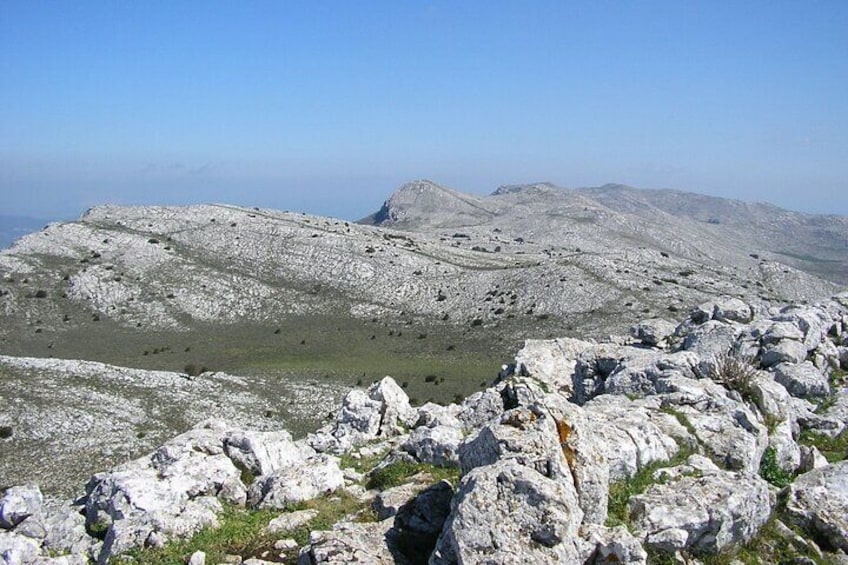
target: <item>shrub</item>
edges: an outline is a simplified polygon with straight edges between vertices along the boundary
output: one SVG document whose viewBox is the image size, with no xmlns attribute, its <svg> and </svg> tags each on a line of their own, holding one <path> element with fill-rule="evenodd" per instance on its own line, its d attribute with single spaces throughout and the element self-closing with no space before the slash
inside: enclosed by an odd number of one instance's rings
<svg viewBox="0 0 848 565">
<path fill-rule="evenodd" d="M 793 478 L 791 473 L 784 471 L 779 465 L 775 448 L 769 446 L 765 451 L 761 460 L 759 471 L 760 476 L 767 481 L 778 488 L 782 488 L 790 484 Z"/>
<path fill-rule="evenodd" d="M 707 377 L 721 384 L 730 390 L 737 391 L 745 400 L 751 400 L 753 393 L 753 381 L 758 371 L 749 358 L 729 352 L 715 357 L 713 365 L 708 372 Z"/>
<path fill-rule="evenodd" d="M 46 291 L 42 289 L 35 291 L 34 297 L 40 299 L 47 298 L 48 295 Z"/>
<path fill-rule="evenodd" d="M 10 426 L 0 426 L 0 439 L 7 439 L 12 437 L 13 433 L 13 428 Z"/>
</svg>

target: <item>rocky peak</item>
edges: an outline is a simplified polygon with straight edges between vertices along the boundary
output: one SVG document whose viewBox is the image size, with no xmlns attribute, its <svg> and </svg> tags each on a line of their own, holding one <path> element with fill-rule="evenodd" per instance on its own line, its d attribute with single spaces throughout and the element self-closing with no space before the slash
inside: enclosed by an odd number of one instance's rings
<svg viewBox="0 0 848 565">
<path fill-rule="evenodd" d="M 362 223 L 377 225 L 395 225 L 401 227 L 427 225 L 435 225 L 456 224 L 455 217 L 474 223 L 481 223 L 491 217 L 491 212 L 474 196 L 462 193 L 426 180 L 416 180 L 403 185 L 386 200 L 378 212 L 362 220 Z"/>
<path fill-rule="evenodd" d="M 520 185 L 503 185 L 497 188 L 492 194 L 492 196 L 500 196 L 508 194 L 538 194 L 549 193 L 553 191 L 561 191 L 561 188 L 549 182 L 539 182 L 541 183 L 536 183 Z"/>
</svg>

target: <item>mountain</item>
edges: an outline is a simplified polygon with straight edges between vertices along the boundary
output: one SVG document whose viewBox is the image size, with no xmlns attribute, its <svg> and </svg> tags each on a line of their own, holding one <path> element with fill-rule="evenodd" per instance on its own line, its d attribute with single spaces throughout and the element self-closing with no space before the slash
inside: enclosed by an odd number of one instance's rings
<svg viewBox="0 0 848 565">
<path fill-rule="evenodd" d="M 40 414 L 59 414 L 46 427 L 34 423 L 17 432 L 16 440 L 37 447 L 51 428 L 71 435 L 86 431 L 93 414 L 124 414 L 127 420 L 115 428 L 128 458 L 154 446 L 149 442 L 186 429 L 182 414 L 228 414 L 256 406 L 265 427 L 284 426 L 299 436 L 319 427 L 329 412 L 316 406 L 300 415 L 289 409 L 305 395 L 322 398 L 393 374 L 415 404 L 453 401 L 485 388 L 503 364 L 527 339 L 569 337 L 599 340 L 650 317 L 678 323 L 696 305 L 727 295 L 741 300 L 762 314 L 791 302 L 811 302 L 835 294 L 841 286 L 802 268 L 818 263 L 791 257 L 776 242 L 793 238 L 807 256 L 844 261 L 826 242 L 845 235 L 841 218 L 822 217 L 816 233 L 814 219 L 771 208 L 752 208 L 730 203 L 716 223 L 691 204 L 685 213 L 649 193 L 620 187 L 571 191 L 548 184 L 502 187 L 489 196 L 473 196 L 420 180 L 400 187 L 368 225 L 297 213 L 223 205 L 176 207 L 95 207 L 75 221 L 54 223 L 23 237 L 0 255 L 0 403 L 16 399 L 15 419 L 37 423 Z M 146 394 L 144 382 L 165 384 L 172 394 Z M 770 217 L 774 219 L 771 239 L 764 233 Z M 137 432 L 146 435 L 134 442 L 126 439 Z M 793 234 L 776 233 L 791 224 Z"/>
<path fill-rule="evenodd" d="M 569 189 L 546 183 L 500 187 L 489 196 L 481 197 L 466 195 L 429 183 L 411 183 L 399 189 L 383 206 L 379 214 L 366 219 L 375 225 L 425 232 L 444 227 L 480 228 L 480 233 L 496 228 L 503 234 L 525 239 L 530 232 L 535 240 L 555 247 L 570 243 L 581 248 L 607 253 L 632 246 L 658 249 L 684 258 L 707 263 L 728 263 L 743 269 L 750 264 L 750 259 L 760 257 L 786 264 L 843 285 L 848 284 L 848 218 L 842 216 L 805 214 L 784 210 L 769 204 L 751 203 L 672 190 L 646 190 L 615 184 L 589 188 Z M 436 198 L 449 193 L 450 200 Z"/>
</svg>

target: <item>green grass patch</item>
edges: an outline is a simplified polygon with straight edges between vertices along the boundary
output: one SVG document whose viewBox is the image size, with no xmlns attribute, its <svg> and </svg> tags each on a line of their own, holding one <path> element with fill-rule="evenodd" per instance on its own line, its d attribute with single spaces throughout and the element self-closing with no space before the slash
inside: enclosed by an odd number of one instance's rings
<svg viewBox="0 0 848 565">
<path fill-rule="evenodd" d="M 792 473 L 786 471 L 781 468 L 778 463 L 776 450 L 772 447 L 768 447 L 765 451 L 761 459 L 759 470 L 760 476 L 767 481 L 778 488 L 782 488 L 791 483 L 794 477 Z"/>
<path fill-rule="evenodd" d="M 834 438 L 808 430 L 803 430 L 800 435 L 798 442 L 802 445 L 813 446 L 817 448 L 827 460 L 831 463 L 844 460 L 848 457 L 848 430 L 846 430 Z"/>
<path fill-rule="evenodd" d="M 705 565 L 729 565 L 740 562 L 745 565 L 756 565 L 813 562 L 819 565 L 828 565 L 830 561 L 821 558 L 808 548 L 796 543 L 785 535 L 785 530 L 778 525 L 778 517 L 773 514 L 770 518 L 760 529 L 756 536 L 740 547 L 735 547 L 715 555 L 704 555 L 697 557 Z"/>
<path fill-rule="evenodd" d="M 414 475 L 425 473 L 431 476 L 435 482 L 447 480 L 456 486 L 460 473 L 459 469 L 454 467 L 439 467 L 429 464 L 413 463 L 402 461 L 397 461 L 376 470 L 371 473 L 366 484 L 367 488 L 383 490 L 404 484 L 406 480 Z"/>
<path fill-rule="evenodd" d="M 195 551 L 205 551 L 207 563 L 222 563 L 225 555 L 239 555 L 246 559 L 252 557 L 278 559 L 279 552 L 273 548 L 274 541 L 291 536 L 300 546 L 307 545 L 310 531 L 329 529 L 336 523 L 346 517 L 361 514 L 367 520 L 370 516 L 364 504 L 342 490 L 328 496 L 296 504 L 282 511 L 269 509 L 253 510 L 227 505 L 220 516 L 218 528 L 205 528 L 189 539 L 169 541 L 163 548 L 134 549 L 112 559 L 112 563 L 118 565 L 184 565 Z M 306 524 L 290 531 L 271 535 L 264 529 L 271 520 L 287 512 L 305 509 L 316 509 L 319 515 Z M 296 556 L 292 555 L 291 563 L 295 562 Z"/>
<path fill-rule="evenodd" d="M 607 527 L 615 527 L 621 525 L 629 526 L 629 502 L 630 498 L 646 491 L 648 487 L 656 483 L 653 474 L 659 469 L 671 467 L 684 463 L 693 452 L 691 448 L 681 445 L 676 455 L 667 461 L 656 461 L 638 470 L 634 476 L 629 479 L 610 483 L 608 498 L 608 515 L 606 523 Z"/>
</svg>

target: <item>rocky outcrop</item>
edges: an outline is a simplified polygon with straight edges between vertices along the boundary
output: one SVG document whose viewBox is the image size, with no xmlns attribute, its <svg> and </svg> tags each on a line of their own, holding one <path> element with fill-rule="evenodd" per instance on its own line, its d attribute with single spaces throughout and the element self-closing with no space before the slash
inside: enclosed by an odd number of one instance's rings
<svg viewBox="0 0 848 565">
<path fill-rule="evenodd" d="M 786 511 L 791 520 L 816 539 L 825 544 L 827 549 L 838 549 L 848 554 L 848 461 L 843 461 L 802 474 L 788 489 L 785 501 Z"/>
<path fill-rule="evenodd" d="M 645 493 L 633 497 L 630 502 L 630 515 L 638 538 L 644 539 L 646 546 L 672 553 L 683 550 L 701 554 L 715 554 L 732 545 L 739 545 L 751 539 L 768 518 L 771 512 L 768 485 L 760 476 L 742 472 L 723 471 L 709 460 L 702 457 L 691 457 L 687 464 L 664 470 L 658 478 L 665 480 L 649 487 Z"/>
<path fill-rule="evenodd" d="M 314 532 L 299 553 L 299 564 L 336 563 L 646 563 L 647 554 L 671 554 L 682 560 L 732 551 L 767 530 L 806 554 L 848 552 L 848 466 L 826 460 L 841 457 L 848 422 L 841 350 L 848 332 L 848 295 L 817 305 L 765 311 L 729 299 L 703 304 L 664 338 L 656 341 L 634 331 L 639 343 L 620 340 L 601 343 L 549 339 L 528 344 L 492 386 L 456 404 L 412 407 L 404 391 L 389 376 L 364 390 L 349 391 L 332 423 L 297 442 L 286 431 L 250 431 L 219 421 L 208 421 L 171 440 L 148 455 L 92 477 L 79 504 L 49 505 L 35 486 L 8 488 L 0 499 L 0 550 L 6 563 L 38 563 L 45 555 L 60 556 L 70 564 L 93 558 L 102 563 L 136 546 L 154 547 L 216 525 L 224 504 L 279 510 L 283 514 L 265 527 L 281 536 L 320 517 L 316 510 L 287 513 L 290 506 L 334 492 L 356 499 L 373 521 L 361 521 L 363 514 L 344 516 L 333 528 Z M 421 471 L 392 486 L 369 491 L 366 481 L 394 470 L 432 470 L 428 465 L 457 468 L 460 478 L 455 485 Z M 373 469 L 340 469 L 338 454 L 350 461 L 374 460 Z M 804 354 L 772 364 L 775 352 L 803 348 Z M 292 554 L 292 539 L 280 539 L 277 545 Z M 800 539 L 782 523 L 791 523 L 808 537 Z M 817 448 L 809 438 L 824 438 Z"/>
</svg>

